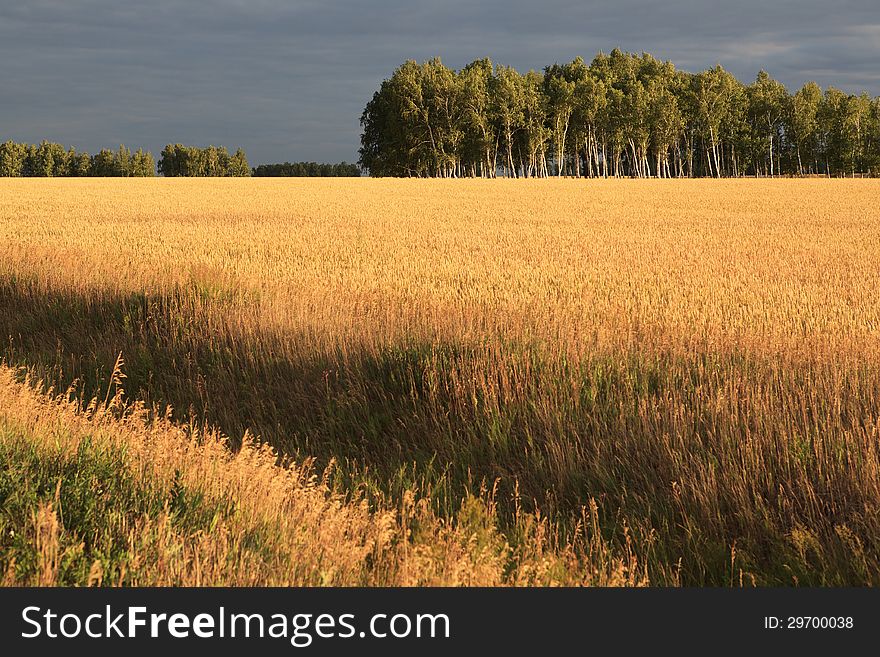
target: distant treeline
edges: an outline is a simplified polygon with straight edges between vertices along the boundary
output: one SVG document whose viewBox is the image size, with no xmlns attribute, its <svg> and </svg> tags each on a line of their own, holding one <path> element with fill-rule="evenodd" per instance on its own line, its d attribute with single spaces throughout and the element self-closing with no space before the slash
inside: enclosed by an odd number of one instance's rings
<svg viewBox="0 0 880 657">
<path fill-rule="evenodd" d="M 251 170 L 243 150 L 239 148 L 231 156 L 225 147 L 210 146 L 206 148 L 201 148 L 176 144 L 169 144 L 163 149 L 158 165 L 159 173 L 167 177 L 245 177 L 251 175 Z"/>
<path fill-rule="evenodd" d="M 93 176 L 121 177 L 132 176 L 155 176 L 157 171 L 155 160 L 150 152 L 139 149 L 133 153 L 122 144 L 116 151 L 105 149 L 94 155 L 55 143 L 43 141 L 38 145 L 8 141 L 0 145 L 0 177 L 52 177 Z M 209 146 L 204 148 L 168 143 L 163 150 L 158 165 L 158 173 L 167 177 L 242 177 L 250 176 L 343 177 L 361 176 L 359 165 L 344 162 L 335 164 L 304 162 L 260 165 L 251 170 L 243 150 L 239 148 L 231 155 L 226 147 Z"/>
<path fill-rule="evenodd" d="M 135 176 L 139 177 L 155 175 L 155 162 L 151 153 L 138 149 L 133 153 L 126 147 L 122 145 L 115 151 L 103 149 L 93 156 L 84 151 L 79 152 L 74 148 L 65 149 L 61 144 L 43 141 L 38 145 L 6 141 L 0 145 L 0 177 L 78 177 L 95 176 L 124 177 Z"/>
<path fill-rule="evenodd" d="M 253 176 L 266 177 L 358 177 L 362 174 L 360 168 L 357 164 L 343 162 L 334 164 L 311 162 L 285 162 L 281 164 L 265 164 L 255 167 L 252 172 Z"/>
<path fill-rule="evenodd" d="M 880 174 L 880 98 L 849 94 L 809 82 L 793 94 L 762 70 L 752 84 L 744 84 L 720 66 L 695 74 L 677 70 L 671 62 L 615 50 L 608 54 L 598 54 L 588 65 L 581 58 L 522 74 L 510 67 L 493 64 L 489 59 L 477 60 L 458 71 L 445 67 L 438 58 L 422 63 L 407 61 L 383 82 L 363 111 L 360 165 L 375 176 L 483 176 L 540 177 L 552 175 L 662 177 Z"/>
</svg>

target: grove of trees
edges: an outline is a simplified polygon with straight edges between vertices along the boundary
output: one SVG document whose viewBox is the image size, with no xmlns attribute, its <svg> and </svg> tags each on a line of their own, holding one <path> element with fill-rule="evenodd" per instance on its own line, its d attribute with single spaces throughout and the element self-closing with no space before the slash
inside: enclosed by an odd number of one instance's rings
<svg viewBox="0 0 880 657">
<path fill-rule="evenodd" d="M 301 162 L 277 164 L 265 164 L 259 165 L 252 170 L 252 175 L 258 177 L 357 177 L 361 175 L 360 166 L 344 162 L 334 164 L 311 162 Z"/>
<path fill-rule="evenodd" d="M 206 148 L 201 148 L 176 144 L 167 144 L 163 150 L 158 165 L 159 173 L 167 177 L 245 177 L 251 175 L 251 169 L 243 150 L 239 148 L 232 156 L 225 147 L 217 147 L 212 145 Z"/>
<path fill-rule="evenodd" d="M 524 74 L 482 58 L 455 72 L 437 58 L 421 63 L 406 61 L 377 90 L 363 112 L 359 164 L 373 176 L 510 177 L 579 176 L 706 177 L 809 175 L 845 176 L 880 175 L 880 98 L 849 94 L 809 82 L 793 94 L 763 70 L 751 84 L 745 84 L 719 65 L 696 74 L 677 70 L 672 63 L 615 49 L 609 54 L 600 53 L 588 64 L 580 59 Z"/>
<path fill-rule="evenodd" d="M 93 156 L 84 151 L 78 152 L 73 148 L 66 149 L 62 144 L 43 141 L 38 145 L 6 141 L 0 145 L 0 177 L 82 177 L 87 176 L 142 177 L 155 175 L 155 164 L 152 153 L 139 149 L 132 153 L 128 148 L 122 145 L 115 151 L 104 149 Z"/>
</svg>

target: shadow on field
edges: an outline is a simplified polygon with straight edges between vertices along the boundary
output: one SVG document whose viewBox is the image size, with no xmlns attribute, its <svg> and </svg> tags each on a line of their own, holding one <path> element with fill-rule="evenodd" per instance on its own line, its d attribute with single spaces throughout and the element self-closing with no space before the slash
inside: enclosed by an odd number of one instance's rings
<svg viewBox="0 0 880 657">
<path fill-rule="evenodd" d="M 431 498 L 439 514 L 453 515 L 467 492 L 499 483 L 500 517 L 535 506 L 573 525 L 582 506 L 595 499 L 604 531 L 619 545 L 639 545 L 654 582 L 729 585 L 750 580 L 765 584 L 880 584 L 879 452 L 864 418 L 876 413 L 877 376 L 869 369 L 842 383 L 833 363 L 800 370 L 731 353 L 695 353 L 682 357 L 637 357 L 631 354 L 573 364 L 518 345 L 404 344 L 381 348 L 327 346 L 326 336 L 265 332 L 234 299 L 208 299 L 189 288 L 162 295 L 56 292 L 20 278 L 0 279 L 0 353 L 9 364 L 28 367 L 59 391 L 73 384 L 84 399 L 106 398 L 116 357 L 122 352 L 125 395 L 160 409 L 170 403 L 175 420 L 215 425 L 237 443 L 246 429 L 293 458 L 315 457 L 319 467 L 337 459 L 334 483 L 343 492 L 361 486 L 368 495 L 395 498 L 414 486 Z"/>
<path fill-rule="evenodd" d="M 454 344 L 409 344 L 372 351 L 356 347 L 319 347 L 314 335 L 265 334 L 254 328 L 243 330 L 233 322 L 236 307 L 207 302 L 188 288 L 165 295 L 91 293 L 86 295 L 48 291 L 28 280 L 0 280 L 0 335 L 6 341 L 0 354 L 11 364 L 29 368 L 58 391 L 73 386 L 80 399 L 106 398 L 116 357 L 122 353 L 125 399 L 140 400 L 162 413 L 169 404 L 176 421 L 211 424 L 224 432 L 235 449 L 246 430 L 296 459 L 315 457 L 319 467 L 336 458 L 339 486 L 363 485 L 376 494 L 395 494 L 416 484 L 429 489 L 440 510 L 457 509 L 466 490 L 491 487 L 498 478 L 512 495 L 515 478 L 524 489 L 527 506 L 538 496 L 550 500 L 568 494 L 573 504 L 585 497 L 584 481 L 562 481 L 559 473 L 552 473 L 551 454 L 541 453 L 540 430 L 529 424 L 525 404 L 501 403 L 490 395 L 497 381 L 476 381 L 472 373 L 482 365 L 479 351 Z"/>
<path fill-rule="evenodd" d="M 8 339 L 1 354 L 11 364 L 29 368 L 59 391 L 72 385 L 81 399 L 106 398 L 116 357 L 122 353 L 125 397 L 164 411 L 168 404 L 176 421 L 206 423 L 221 429 L 236 448 L 246 430 L 294 459 L 315 458 L 319 467 L 336 460 L 336 481 L 342 490 L 364 485 L 369 495 L 397 495 L 415 485 L 432 497 L 439 513 L 453 513 L 467 493 L 497 486 L 499 500 L 516 500 L 522 508 L 575 513 L 594 496 L 615 499 L 638 481 L 621 479 L 618 463 L 625 461 L 627 445 L 603 438 L 624 420 L 620 396 L 658 398 L 665 384 L 658 366 L 645 363 L 590 365 L 585 372 L 572 372 L 569 365 L 550 363 L 534 351 L 514 345 L 401 344 L 369 349 L 353 345 L 327 347 L 326 336 L 263 333 L 256 321 L 241 320 L 242 306 L 229 299 L 206 299 L 199 289 L 182 288 L 163 295 L 58 292 L 23 279 L 0 279 L 0 338 Z M 657 472 L 645 471 L 633 476 L 651 483 Z M 652 457 L 663 468 L 662 456 Z"/>
</svg>

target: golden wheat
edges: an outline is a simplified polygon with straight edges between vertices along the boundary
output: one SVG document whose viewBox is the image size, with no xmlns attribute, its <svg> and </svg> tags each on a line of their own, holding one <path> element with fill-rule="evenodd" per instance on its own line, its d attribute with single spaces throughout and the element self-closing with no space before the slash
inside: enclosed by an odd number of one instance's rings
<svg viewBox="0 0 880 657">
<path fill-rule="evenodd" d="M 25 539 L 33 544 L 39 559 L 34 573 L 17 574 L 15 560 L 2 553 L 6 585 L 55 585 L 69 583 L 59 578 L 61 562 L 85 558 L 86 542 L 118 549 L 104 534 L 120 533 L 128 548 L 121 568 L 105 556 L 93 559 L 81 583 L 147 586 L 264 585 L 541 585 L 556 584 L 639 585 L 647 581 L 632 552 L 617 558 L 597 533 L 595 510 L 585 517 L 578 536 L 568 545 L 558 545 L 548 533 L 547 520 L 523 514 L 516 520 L 528 540 L 513 548 L 494 526 L 492 500 L 470 499 L 464 506 L 464 520 L 450 523 L 434 516 L 426 500 L 407 494 L 399 508 L 368 509 L 365 501 L 344 501 L 327 489 L 326 480 L 315 477 L 308 465 L 280 464 L 271 449 L 247 440 L 233 455 L 221 434 L 190 432 L 163 419 L 144 422 L 143 408 L 135 404 L 121 416 L 106 404 L 84 411 L 76 401 L 35 392 L 29 382 L 16 382 L 11 369 L 0 366 L 0 445 L 12 442 L 50 462 L 74 462 L 85 444 L 97 454 L 115 449 L 125 456 L 117 465 L 134 478 L 126 484 L 142 491 L 166 493 L 174 486 L 185 486 L 211 502 L 222 502 L 225 512 L 213 516 L 208 530 L 186 532 L 167 505 L 152 517 L 123 509 L 103 519 L 100 534 L 83 536 L 63 524 L 62 483 L 60 478 L 51 499 L 35 509 Z M 89 481 L 92 495 L 101 496 L 108 481 Z"/>
<path fill-rule="evenodd" d="M 506 500 L 518 486 L 525 504 L 551 511 L 568 529 L 593 497 L 619 548 L 621 517 L 648 560 L 655 582 L 756 583 L 878 583 L 880 577 L 880 460 L 877 441 L 880 414 L 880 222 L 875 215 L 880 183 L 869 180 L 527 181 L 522 180 L 0 180 L 0 322 L 7 360 L 65 385 L 76 377 L 89 397 L 109 398 L 114 360 L 123 352 L 126 396 L 155 404 L 171 403 L 177 420 L 208 420 L 238 440 L 246 429 L 290 455 L 338 459 L 350 483 L 364 479 L 390 500 L 410 485 L 394 473 L 414 462 L 426 488 L 430 463 L 454 517 L 462 487 L 500 484 Z"/>
</svg>

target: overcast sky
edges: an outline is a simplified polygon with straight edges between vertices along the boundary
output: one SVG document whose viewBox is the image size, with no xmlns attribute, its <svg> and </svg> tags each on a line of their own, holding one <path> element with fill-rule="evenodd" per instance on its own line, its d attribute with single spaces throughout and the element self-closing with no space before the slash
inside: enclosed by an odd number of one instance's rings
<svg viewBox="0 0 880 657">
<path fill-rule="evenodd" d="M 483 55 L 523 71 L 582 55 L 588 62 L 598 50 L 647 51 L 692 72 L 720 63 L 746 82 L 762 67 L 793 89 L 808 80 L 880 96 L 880 7 L 877 0 L 702 0 L 623 0 L 594 2 L 589 0 L 341 0 L 139 0 L 0 0 L 0 139 L 36 142 L 44 138 L 91 151 L 121 143 L 158 152 L 166 142 L 244 147 L 252 164 L 289 160 L 356 161 L 359 138 L 359 114 L 379 83 L 407 58 L 421 60 L 438 55 L 455 69 Z"/>
</svg>

